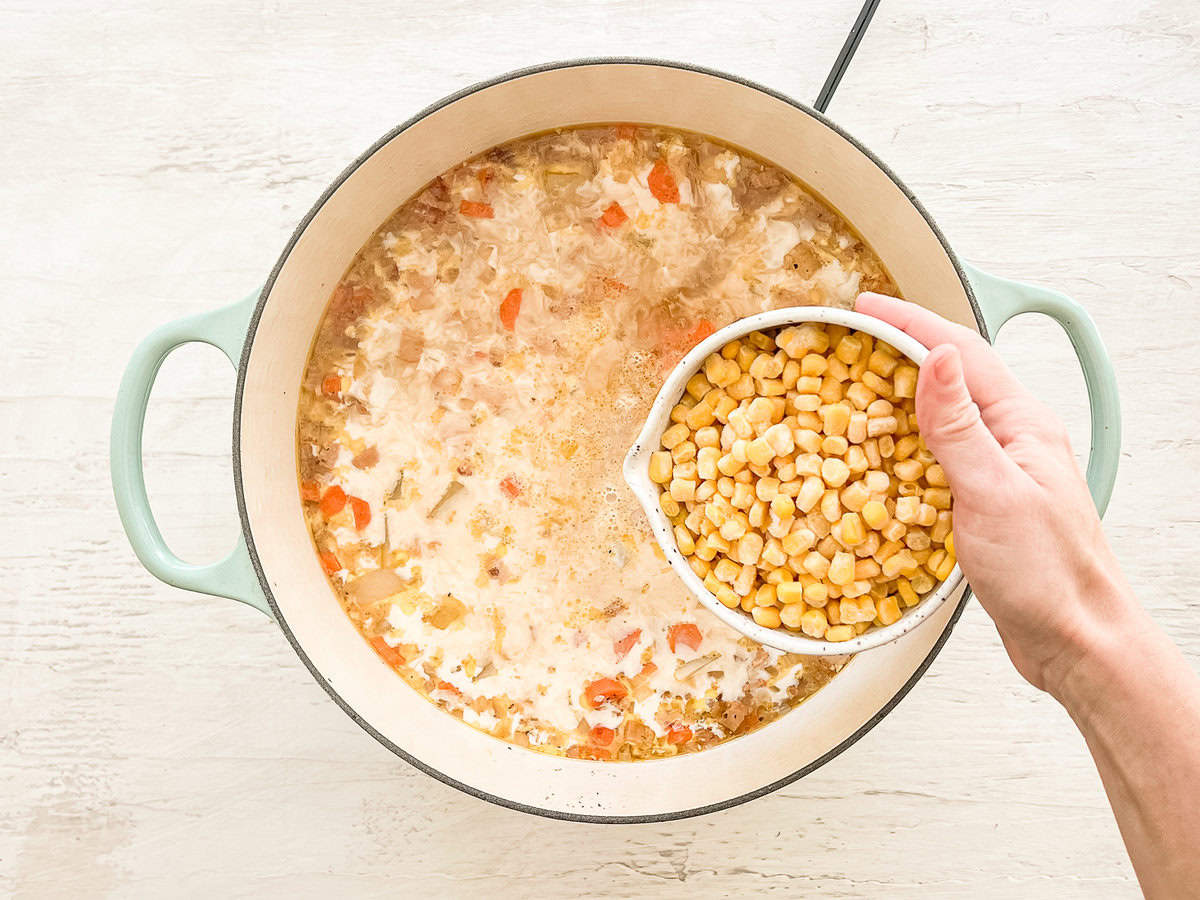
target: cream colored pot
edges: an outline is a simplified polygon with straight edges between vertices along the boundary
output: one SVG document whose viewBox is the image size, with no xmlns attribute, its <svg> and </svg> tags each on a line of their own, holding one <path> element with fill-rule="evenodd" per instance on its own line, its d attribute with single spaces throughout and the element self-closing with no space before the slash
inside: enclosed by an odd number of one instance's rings
<svg viewBox="0 0 1200 900">
<path fill-rule="evenodd" d="M 655 762 L 605 763 L 558 758 L 511 746 L 462 724 L 407 688 L 362 640 L 332 595 L 312 548 L 296 487 L 295 430 L 298 390 L 310 343 L 331 291 L 356 253 L 384 219 L 435 175 L 495 144 L 550 128 L 605 121 L 647 122 L 701 132 L 749 149 L 794 173 L 836 207 L 878 252 L 904 294 L 985 335 L 987 321 L 949 247 L 917 201 L 880 162 L 821 115 L 778 94 L 727 75 L 673 64 L 630 60 L 586 60 L 517 72 L 465 90 L 429 108 L 388 135 L 340 176 L 301 223 L 260 294 L 231 307 L 167 325 L 139 346 L 123 384 L 113 427 L 113 480 L 119 508 L 133 547 L 150 571 L 174 585 L 246 601 L 274 617 L 304 663 L 327 692 L 363 728 L 396 754 L 448 784 L 501 805 L 555 817 L 607 822 L 663 820 L 716 810 L 762 795 L 812 771 L 858 739 L 894 707 L 933 660 L 962 608 L 962 590 L 902 639 L 857 656 L 827 688 L 774 724 L 705 752 Z M 149 512 L 140 465 L 141 420 L 157 366 L 173 347 L 197 339 L 221 347 L 239 367 L 233 433 L 234 472 L 244 534 L 233 554 L 214 566 L 191 566 L 167 550 Z M 1011 299 L 1012 285 L 980 276 L 998 298 L 993 325 L 1032 303 Z"/>
</svg>

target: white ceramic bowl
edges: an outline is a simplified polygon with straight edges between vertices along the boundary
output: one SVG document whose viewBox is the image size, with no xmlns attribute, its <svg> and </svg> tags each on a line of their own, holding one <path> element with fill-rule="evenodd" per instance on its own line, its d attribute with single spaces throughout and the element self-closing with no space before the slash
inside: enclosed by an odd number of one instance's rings
<svg viewBox="0 0 1200 900">
<path fill-rule="evenodd" d="M 784 630 L 762 627 L 740 609 L 728 609 L 706 588 L 677 547 L 670 522 L 657 501 L 661 490 L 649 477 L 650 454 L 659 449 L 661 436 L 670 423 L 670 412 L 682 396 L 689 378 L 697 372 L 707 357 L 730 341 L 754 332 L 805 323 L 819 323 L 846 326 L 885 341 L 920 366 L 929 352 L 925 346 L 891 325 L 861 313 L 829 307 L 807 306 L 778 309 L 743 318 L 715 332 L 692 348 L 673 369 L 658 394 L 638 438 L 626 456 L 623 468 L 624 478 L 645 511 L 654 534 L 670 565 L 697 599 L 724 622 L 752 639 L 780 650 L 808 655 L 844 655 L 877 647 L 901 637 L 926 619 L 952 595 L 964 577 L 957 563 L 950 575 L 891 625 L 873 628 L 845 642 L 831 642 Z"/>
</svg>

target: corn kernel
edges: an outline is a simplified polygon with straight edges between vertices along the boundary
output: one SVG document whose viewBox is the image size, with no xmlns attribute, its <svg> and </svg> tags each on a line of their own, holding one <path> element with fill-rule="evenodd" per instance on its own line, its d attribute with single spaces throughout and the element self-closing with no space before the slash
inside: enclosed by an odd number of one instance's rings
<svg viewBox="0 0 1200 900">
<path fill-rule="evenodd" d="M 838 488 L 845 484 L 850 474 L 849 468 L 844 461 L 831 457 L 824 460 L 821 467 L 821 476 L 825 483 L 831 487 Z"/>
<path fill-rule="evenodd" d="M 930 487 L 925 489 L 922 496 L 923 502 L 938 510 L 949 510 L 951 506 L 951 496 L 949 488 L 943 487 Z M 928 469 L 925 474 L 928 475 Z"/>
<path fill-rule="evenodd" d="M 800 490 L 795 499 L 797 508 L 806 513 L 814 509 L 825 493 L 825 485 L 821 478 L 814 476 L 807 476 L 803 482 Z"/>
<path fill-rule="evenodd" d="M 863 411 L 876 399 L 876 395 L 873 391 L 860 381 L 855 381 L 846 389 L 845 396 L 857 410 Z"/>
<path fill-rule="evenodd" d="M 844 586 L 853 582 L 854 570 L 854 558 L 850 553 L 838 552 L 833 558 L 829 566 L 828 575 L 830 581 L 840 586 Z"/>
<path fill-rule="evenodd" d="M 846 434 L 850 419 L 851 412 L 849 407 L 841 403 L 834 402 L 822 410 L 822 429 L 826 436 L 837 436 Z"/>
<path fill-rule="evenodd" d="M 824 608 L 825 615 L 828 621 L 831 625 L 841 624 L 841 599 L 830 599 Z M 840 598 L 840 590 L 837 586 L 829 585 L 827 589 L 832 598 L 836 592 L 838 598 Z"/>
<path fill-rule="evenodd" d="M 828 587 L 822 582 L 817 581 L 804 585 L 804 602 L 811 607 L 818 608 L 823 608 L 827 604 L 829 597 Z"/>
<path fill-rule="evenodd" d="M 779 613 L 780 619 L 783 625 L 793 630 L 799 630 L 802 625 L 803 616 L 807 610 L 803 603 L 796 603 L 783 606 Z"/>
<path fill-rule="evenodd" d="M 676 525 L 674 529 L 674 534 L 678 548 L 685 556 L 690 555 L 694 552 L 695 548 L 694 540 L 692 535 L 684 525 Z"/>
<path fill-rule="evenodd" d="M 914 497 L 901 497 L 896 501 L 895 519 L 904 525 L 915 524 L 919 514 L 920 502 L 918 498 Z"/>
<path fill-rule="evenodd" d="M 868 362 L 868 369 L 873 373 L 884 378 L 890 377 L 899 363 L 895 356 L 880 349 L 877 345 L 875 350 L 871 353 Z"/>
<path fill-rule="evenodd" d="M 825 637 L 828 627 L 828 622 L 823 611 L 819 609 L 809 609 L 802 614 L 800 627 L 804 634 L 819 640 Z"/>
<path fill-rule="evenodd" d="M 760 625 L 767 628 L 778 628 L 781 623 L 780 611 L 772 607 L 767 607 L 755 606 L 752 612 L 752 616 L 755 622 Z"/>
<path fill-rule="evenodd" d="M 900 365 L 896 369 L 893 375 L 893 396 L 900 398 L 914 398 L 915 394 L 918 372 L 914 366 Z"/>
<path fill-rule="evenodd" d="M 669 482 L 672 472 L 673 464 L 670 452 L 666 451 L 655 451 L 650 455 L 649 470 L 649 477 L 654 483 L 663 484 Z"/>
<path fill-rule="evenodd" d="M 855 547 L 866 539 L 866 534 L 862 519 L 857 512 L 847 512 L 840 518 L 841 532 L 841 542 L 848 547 Z"/>
<path fill-rule="evenodd" d="M 738 607 L 740 603 L 740 599 L 730 587 L 722 585 L 715 593 L 717 600 L 730 609 Z"/>
<path fill-rule="evenodd" d="M 879 620 L 885 626 L 890 625 L 899 620 L 900 616 L 900 611 L 896 596 L 892 595 L 885 598 L 876 605 Z"/>
<path fill-rule="evenodd" d="M 890 518 L 886 507 L 883 503 L 876 500 L 871 500 L 864 504 L 861 509 L 862 516 L 868 526 L 875 530 L 879 530 L 887 523 Z"/>
<path fill-rule="evenodd" d="M 847 641 L 856 636 L 854 627 L 849 625 L 832 625 L 825 631 L 824 640 L 831 642 L 842 642 Z"/>
<path fill-rule="evenodd" d="M 935 583 L 933 576 L 919 572 L 913 574 L 909 579 L 913 589 L 918 594 L 923 595 L 933 590 Z"/>
<path fill-rule="evenodd" d="M 863 343 L 861 339 L 853 334 L 848 334 L 839 341 L 835 350 L 835 354 L 836 358 L 848 366 L 856 362 L 863 348 Z"/>
</svg>

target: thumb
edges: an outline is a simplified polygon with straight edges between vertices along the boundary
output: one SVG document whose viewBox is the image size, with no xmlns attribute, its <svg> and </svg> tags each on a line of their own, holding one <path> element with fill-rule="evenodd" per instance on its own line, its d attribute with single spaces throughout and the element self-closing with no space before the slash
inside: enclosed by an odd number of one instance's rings
<svg viewBox="0 0 1200 900">
<path fill-rule="evenodd" d="M 964 377 L 960 353 L 954 345 L 942 344 L 933 349 L 920 368 L 916 400 L 918 421 L 924 441 L 943 468 L 956 494 L 994 491 L 1002 486 L 1008 469 L 1014 465 L 984 423 L 978 407 L 969 394 Z"/>
</svg>

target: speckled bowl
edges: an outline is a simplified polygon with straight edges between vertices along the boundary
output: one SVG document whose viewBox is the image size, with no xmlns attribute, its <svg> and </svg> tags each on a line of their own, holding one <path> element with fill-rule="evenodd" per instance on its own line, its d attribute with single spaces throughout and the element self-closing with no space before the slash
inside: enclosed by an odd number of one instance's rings
<svg viewBox="0 0 1200 900">
<path fill-rule="evenodd" d="M 655 536 L 671 566 L 692 593 L 704 605 L 729 626 L 759 642 L 783 651 L 807 655 L 844 655 L 874 648 L 902 637 L 923 622 L 952 595 L 963 579 L 962 571 L 957 563 L 950 575 L 891 625 L 873 628 L 845 642 L 832 642 L 815 639 L 800 633 L 760 626 L 743 610 L 727 608 L 704 586 L 676 545 L 671 523 L 658 502 L 660 488 L 649 478 L 649 456 L 660 447 L 661 436 L 670 423 L 670 412 L 683 395 L 688 380 L 700 369 L 705 358 L 729 342 L 753 332 L 806 323 L 840 325 L 869 334 L 890 344 L 920 367 L 929 352 L 927 348 L 897 328 L 872 317 L 852 311 L 828 307 L 807 306 L 778 309 L 743 318 L 719 330 L 693 347 L 671 372 L 657 396 L 637 440 L 624 459 L 623 476 L 646 513 Z"/>
</svg>

